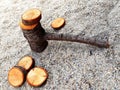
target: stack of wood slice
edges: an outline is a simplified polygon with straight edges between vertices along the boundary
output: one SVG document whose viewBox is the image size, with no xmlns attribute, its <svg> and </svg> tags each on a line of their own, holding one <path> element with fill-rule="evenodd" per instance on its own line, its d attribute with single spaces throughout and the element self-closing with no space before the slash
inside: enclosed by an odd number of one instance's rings
<svg viewBox="0 0 120 90">
<path fill-rule="evenodd" d="M 27 11 L 23 13 L 22 18 L 21 16 L 22 20 L 20 22 L 20 27 L 24 30 L 31 30 L 35 28 L 38 24 L 41 18 L 41 14 L 40 10 L 36 9 L 29 9 L 31 10 L 27 10 Z"/>
<path fill-rule="evenodd" d="M 29 44 L 32 51 L 39 52 L 39 53 L 41 52 L 47 47 L 48 43 L 44 38 L 45 32 L 45 31 L 42 27 L 40 23 L 41 15 L 41 11 L 37 9 L 29 9 L 31 10 L 27 10 L 26 13 L 25 11 L 21 17 L 21 20 L 19 24 L 22 30 L 24 36 L 27 40 Z"/>
<path fill-rule="evenodd" d="M 25 56 L 21 58 L 17 64 L 17 65 L 10 69 L 8 73 L 8 81 L 11 85 L 15 87 L 19 87 L 23 85 L 27 78 L 27 81 L 30 85 L 35 87 L 40 86 L 45 82 L 48 77 L 47 71 L 41 67 L 33 67 L 35 66 L 35 62 L 33 58 L 30 56 Z"/>
</svg>

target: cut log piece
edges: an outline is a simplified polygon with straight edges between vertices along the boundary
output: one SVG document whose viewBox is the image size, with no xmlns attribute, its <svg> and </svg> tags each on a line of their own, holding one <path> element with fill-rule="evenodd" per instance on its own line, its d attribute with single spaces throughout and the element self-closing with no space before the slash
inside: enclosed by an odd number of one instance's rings
<svg viewBox="0 0 120 90">
<path fill-rule="evenodd" d="M 8 75 L 8 81 L 11 85 L 15 87 L 19 87 L 25 82 L 26 78 L 27 71 L 23 68 L 19 66 L 14 66 L 13 68 L 9 70 Z"/>
<path fill-rule="evenodd" d="M 48 77 L 47 71 L 41 67 L 36 67 L 32 69 L 28 72 L 27 77 L 27 82 L 32 86 L 36 87 L 40 86 L 45 82 Z"/>
<path fill-rule="evenodd" d="M 59 29 L 65 25 L 65 19 L 63 18 L 59 18 L 55 19 L 51 24 L 51 27 L 55 29 Z"/>
<path fill-rule="evenodd" d="M 37 23 L 30 25 L 26 25 L 22 23 L 22 22 L 21 20 L 19 24 L 23 31 L 24 30 L 32 30 L 39 24 Z"/>
<path fill-rule="evenodd" d="M 41 18 L 41 11 L 37 9 L 29 9 L 31 10 L 27 10 L 27 11 L 23 13 L 22 18 L 22 20 L 23 24 L 27 25 L 31 25 L 35 24 L 39 22 Z"/>
<path fill-rule="evenodd" d="M 27 71 L 28 71 L 34 67 L 35 63 L 34 59 L 30 56 L 25 56 L 23 57 L 19 60 L 19 61 L 17 65 L 22 67 Z"/>
</svg>

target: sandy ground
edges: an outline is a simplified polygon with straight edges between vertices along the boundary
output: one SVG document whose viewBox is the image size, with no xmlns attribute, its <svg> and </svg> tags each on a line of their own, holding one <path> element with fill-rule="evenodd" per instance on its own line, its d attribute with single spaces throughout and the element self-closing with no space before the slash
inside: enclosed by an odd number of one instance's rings
<svg viewBox="0 0 120 90">
<path fill-rule="evenodd" d="M 120 90 L 120 0 L 0 0 L 0 74 L 0 90 Z M 22 13 L 27 10 L 32 8 L 39 8 L 42 12 L 42 16 L 41 25 L 45 28 L 47 32 L 62 33 L 67 33 L 76 35 L 80 34 L 84 36 L 88 36 L 90 37 L 94 36 L 103 37 L 108 37 L 111 45 L 109 49 L 103 49 L 88 45 L 76 43 L 66 42 L 49 41 L 49 45 L 46 50 L 42 53 L 36 53 L 31 51 L 29 46 L 21 31 L 18 24 L 20 20 Z M 36 66 L 42 66 L 48 71 L 49 75 L 48 79 L 45 85 L 38 88 L 34 88 L 28 85 L 27 82 L 20 88 L 15 88 L 9 85 L 7 80 L 8 70 L 17 64 L 20 58 L 27 54 L 32 55 L 36 61 Z M 65 27 L 60 30 L 61 31 L 56 32 L 50 27 L 50 23 L 57 17 L 63 17 L 66 19 L 66 23 Z"/>
</svg>

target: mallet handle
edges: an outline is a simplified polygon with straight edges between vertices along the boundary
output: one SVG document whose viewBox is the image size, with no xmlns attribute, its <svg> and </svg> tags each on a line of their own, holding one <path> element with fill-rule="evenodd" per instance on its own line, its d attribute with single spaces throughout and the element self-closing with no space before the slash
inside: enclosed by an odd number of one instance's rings
<svg viewBox="0 0 120 90">
<path fill-rule="evenodd" d="M 46 33 L 44 37 L 45 40 L 58 40 L 59 42 L 59 40 L 63 41 L 67 41 L 76 42 L 88 44 L 100 47 L 105 48 L 109 48 L 109 44 L 108 41 L 103 40 L 99 40 L 95 38 L 86 37 L 78 35 L 62 34 L 58 34 L 54 33 L 56 34 L 52 33 Z"/>
</svg>

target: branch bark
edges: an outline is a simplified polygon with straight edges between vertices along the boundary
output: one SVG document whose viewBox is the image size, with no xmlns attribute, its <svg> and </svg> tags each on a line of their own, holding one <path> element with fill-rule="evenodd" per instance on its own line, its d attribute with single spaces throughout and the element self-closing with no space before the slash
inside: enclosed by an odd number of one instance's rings
<svg viewBox="0 0 120 90">
<path fill-rule="evenodd" d="M 110 45 L 109 45 L 108 41 L 101 40 L 95 39 L 97 38 L 84 37 L 79 35 L 75 35 L 63 34 L 58 34 L 54 33 L 56 34 L 52 33 L 46 33 L 44 37 L 45 40 L 56 40 L 61 41 L 59 40 L 64 41 L 68 41 L 82 43 L 88 44 L 96 46 L 103 48 L 109 48 Z"/>
</svg>

